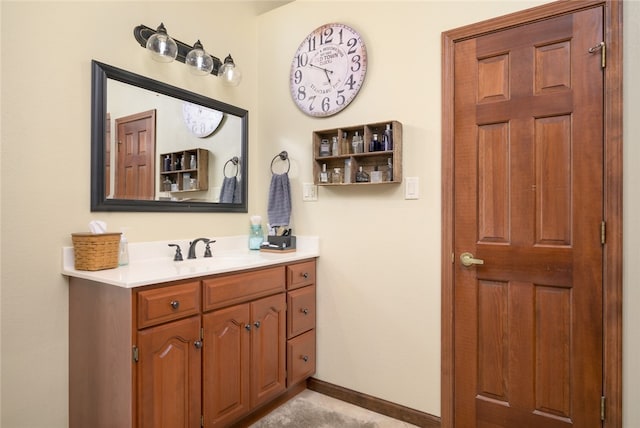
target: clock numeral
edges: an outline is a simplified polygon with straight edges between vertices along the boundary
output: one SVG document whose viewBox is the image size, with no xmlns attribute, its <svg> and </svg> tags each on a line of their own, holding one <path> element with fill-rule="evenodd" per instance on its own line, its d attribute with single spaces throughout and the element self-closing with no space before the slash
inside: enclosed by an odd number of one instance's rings
<svg viewBox="0 0 640 428">
<path fill-rule="evenodd" d="M 354 79 L 353 73 L 352 75 L 351 73 L 345 83 L 345 87 L 346 86 L 348 85 L 350 90 L 353 90 L 356 83 L 356 82 Z"/>
<path fill-rule="evenodd" d="M 298 70 L 295 71 L 294 76 L 294 82 L 295 84 L 299 84 L 302 80 L 302 71 L 298 69 Z"/>
<path fill-rule="evenodd" d="M 333 29 L 332 27 L 328 27 L 324 29 L 324 30 L 320 35 L 320 45 L 322 45 L 333 42 Z"/>
<path fill-rule="evenodd" d="M 315 110 L 313 104 L 313 103 L 315 100 L 316 96 L 314 95 L 309 98 L 309 111 L 313 111 Z"/>
<path fill-rule="evenodd" d="M 351 70 L 352 72 L 356 72 L 361 69 L 361 64 L 360 59 L 361 59 L 360 55 L 354 55 L 351 59 L 352 63 Z"/>
<path fill-rule="evenodd" d="M 337 91 L 336 104 L 339 106 L 344 105 L 345 101 L 346 103 L 346 98 L 343 94 L 344 90 L 339 90 Z"/>
<path fill-rule="evenodd" d="M 329 110 L 331 106 L 329 97 L 324 97 L 326 98 L 323 98 L 321 105 L 322 110 L 325 112 L 329 111 Z"/>
<path fill-rule="evenodd" d="M 304 67 L 308 64 L 309 60 L 308 56 L 306 52 L 302 52 L 301 54 L 297 56 L 297 67 L 299 68 Z"/>
<path fill-rule="evenodd" d="M 356 38 L 352 38 L 348 40 L 347 45 L 349 48 L 347 54 L 350 55 L 354 54 L 357 52 L 357 48 L 358 42 Z"/>
<path fill-rule="evenodd" d="M 297 95 L 297 99 L 302 101 L 306 99 L 306 90 L 305 86 L 302 86 L 298 87 Z"/>
<path fill-rule="evenodd" d="M 316 41 L 315 34 L 314 36 L 309 38 L 308 41 L 308 52 L 311 52 L 316 50 Z"/>
</svg>

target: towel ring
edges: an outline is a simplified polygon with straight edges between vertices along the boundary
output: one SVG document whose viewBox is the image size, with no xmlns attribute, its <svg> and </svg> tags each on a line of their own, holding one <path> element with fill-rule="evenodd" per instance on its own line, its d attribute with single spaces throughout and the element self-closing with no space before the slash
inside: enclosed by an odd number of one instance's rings
<svg viewBox="0 0 640 428">
<path fill-rule="evenodd" d="M 223 168 L 223 174 L 225 178 L 228 178 L 232 176 L 226 176 L 226 168 L 229 163 L 231 163 L 236 166 L 235 176 L 237 177 L 239 170 L 239 158 L 236 156 L 227 161 L 224 165 Z"/>
<path fill-rule="evenodd" d="M 275 173 L 273 169 L 274 163 L 279 157 L 282 161 L 287 161 L 288 163 L 287 169 L 284 173 L 289 173 L 291 164 L 288 155 L 289 154 L 285 151 L 281 151 L 278 155 L 274 156 L 274 157 L 271 162 L 271 171 L 274 175 Z"/>
</svg>

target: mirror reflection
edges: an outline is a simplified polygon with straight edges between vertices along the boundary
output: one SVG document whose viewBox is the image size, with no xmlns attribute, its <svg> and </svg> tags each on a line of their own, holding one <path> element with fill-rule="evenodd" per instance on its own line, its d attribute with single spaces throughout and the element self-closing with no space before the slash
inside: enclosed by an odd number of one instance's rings
<svg viewBox="0 0 640 428">
<path fill-rule="evenodd" d="M 94 61 L 93 66 L 92 155 L 92 211 L 219 211 L 246 212 L 247 132 L 247 111 L 242 109 Z"/>
</svg>

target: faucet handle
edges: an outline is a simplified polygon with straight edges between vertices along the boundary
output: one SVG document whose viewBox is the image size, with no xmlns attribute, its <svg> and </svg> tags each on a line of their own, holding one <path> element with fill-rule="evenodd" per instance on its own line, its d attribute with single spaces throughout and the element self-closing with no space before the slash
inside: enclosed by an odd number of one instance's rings
<svg viewBox="0 0 640 428">
<path fill-rule="evenodd" d="M 183 261 L 183 258 L 180 246 L 176 244 L 168 244 L 169 247 L 176 247 L 176 249 L 174 257 L 174 261 Z"/>
<path fill-rule="evenodd" d="M 206 243 L 206 245 L 204 255 L 205 258 L 210 257 L 212 257 L 212 253 L 211 251 L 210 244 L 217 242 L 214 240 L 208 240 Z"/>
</svg>

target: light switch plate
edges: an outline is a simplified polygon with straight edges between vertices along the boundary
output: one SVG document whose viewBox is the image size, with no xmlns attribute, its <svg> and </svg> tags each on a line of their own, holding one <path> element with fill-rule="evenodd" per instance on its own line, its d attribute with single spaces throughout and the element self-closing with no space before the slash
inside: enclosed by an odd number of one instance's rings
<svg viewBox="0 0 640 428">
<path fill-rule="evenodd" d="M 412 200 L 419 199 L 419 177 L 405 177 L 405 199 Z"/>
<path fill-rule="evenodd" d="M 318 197 L 318 186 L 312 183 L 303 183 L 303 201 L 317 201 Z"/>
</svg>

